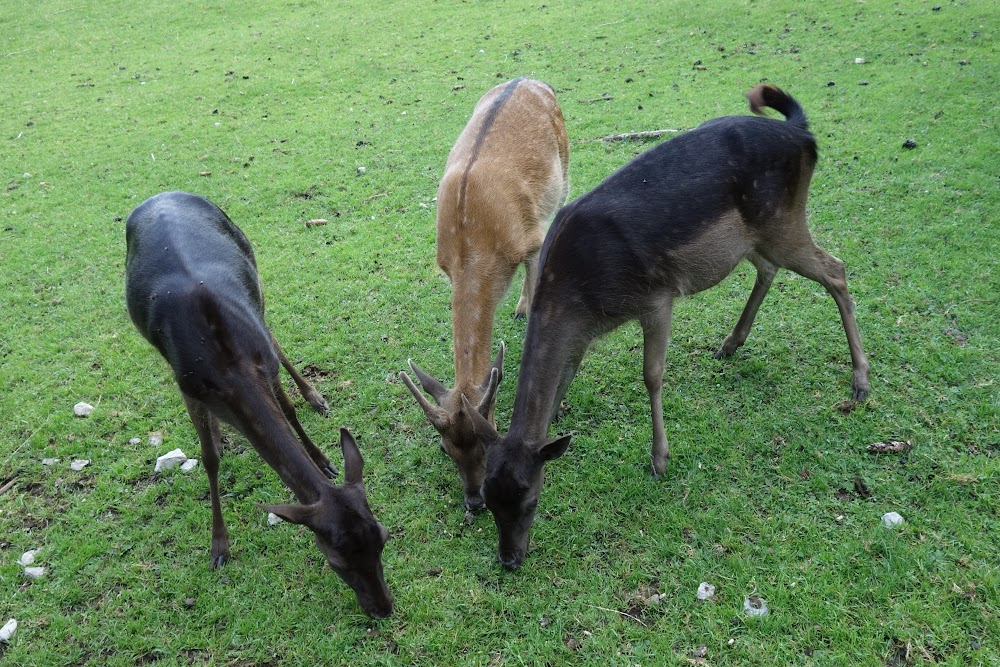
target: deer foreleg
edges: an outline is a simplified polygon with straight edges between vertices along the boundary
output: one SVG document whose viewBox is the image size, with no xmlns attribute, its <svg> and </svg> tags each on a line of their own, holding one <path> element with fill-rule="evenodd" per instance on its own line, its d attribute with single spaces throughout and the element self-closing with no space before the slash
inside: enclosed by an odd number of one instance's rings
<svg viewBox="0 0 1000 667">
<path fill-rule="evenodd" d="M 218 482 L 218 472 L 221 453 L 221 434 L 218 421 L 204 404 L 197 400 L 182 394 L 189 414 L 200 440 L 202 455 L 202 462 L 209 481 L 212 515 L 211 568 L 215 569 L 223 565 L 229 558 L 230 543 L 227 528 L 222 513 Z"/>
<path fill-rule="evenodd" d="M 526 317 L 530 309 L 530 304 L 533 297 L 535 284 L 537 280 L 538 254 L 536 253 L 523 262 L 525 273 L 520 297 L 515 310 L 515 319 L 522 319 Z"/>
<path fill-rule="evenodd" d="M 321 394 L 306 380 L 301 376 L 284 354 L 273 335 L 271 337 L 276 352 L 282 365 L 290 375 L 302 394 L 306 401 L 311 405 L 313 409 L 321 414 L 326 414 L 329 410 L 329 406 Z"/>
<path fill-rule="evenodd" d="M 672 298 L 666 297 L 640 319 L 644 335 L 643 358 L 643 378 L 649 397 L 651 413 L 653 436 L 651 452 L 651 460 L 654 477 L 665 475 L 669 451 L 664 424 L 662 398 L 662 381 L 665 364 L 665 357 L 670 334 L 672 307 Z"/>
<path fill-rule="evenodd" d="M 286 419 L 296 432 L 300 441 L 308 454 L 325 476 L 331 479 L 335 478 L 337 471 L 335 467 L 325 455 L 311 440 L 302 427 L 297 417 L 293 403 L 281 385 L 279 376 L 275 376 L 271 383 L 273 392 Z"/>
</svg>

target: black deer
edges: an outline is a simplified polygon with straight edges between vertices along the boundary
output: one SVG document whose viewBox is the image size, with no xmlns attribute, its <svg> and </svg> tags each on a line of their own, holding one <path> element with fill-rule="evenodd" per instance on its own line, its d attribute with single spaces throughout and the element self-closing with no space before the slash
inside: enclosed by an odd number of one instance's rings
<svg viewBox="0 0 1000 667">
<path fill-rule="evenodd" d="M 327 407 L 321 396 L 294 370 L 265 324 L 263 299 L 252 249 L 244 233 L 212 202 L 190 193 L 168 192 L 154 196 L 135 209 L 127 220 L 126 296 L 129 315 L 139 331 L 169 362 L 201 443 L 203 461 L 209 480 L 212 510 L 211 567 L 219 567 L 229 558 L 229 537 L 221 509 L 218 482 L 221 441 L 219 418 L 237 428 L 302 503 L 262 508 L 294 523 L 308 526 L 331 567 L 353 589 L 363 610 L 375 618 L 389 616 L 394 601 L 384 580 L 381 553 L 389 535 L 368 507 L 362 476 L 363 459 L 354 439 L 346 429 L 341 429 L 341 445 L 346 483 L 338 487 L 330 483 L 337 471 L 304 432 L 278 377 L 281 365 L 287 369 L 311 406 L 324 413 Z"/>
<path fill-rule="evenodd" d="M 757 279 L 743 313 L 715 356 L 728 356 L 743 344 L 778 268 L 787 268 L 822 284 L 835 299 L 847 337 L 853 363 L 853 398 L 861 401 L 869 391 L 869 365 L 861 344 L 842 262 L 815 245 L 806 224 L 806 200 L 818 152 L 803 109 L 794 99 L 774 86 L 756 86 L 748 95 L 752 112 L 761 113 L 765 105 L 782 113 L 787 121 L 749 116 L 716 118 L 635 158 L 591 191 L 561 209 L 548 232 L 540 254 L 539 279 L 531 305 L 510 430 L 503 436 L 467 406 L 487 456 L 482 496 L 498 527 L 500 561 L 511 569 L 522 563 L 542 484 L 544 463 L 564 454 L 571 436 L 548 439 L 549 425 L 592 340 L 628 321 L 639 320 L 644 334 L 643 379 L 649 395 L 653 427 L 652 466 L 655 475 L 664 474 L 669 453 L 663 420 L 661 387 L 674 298 L 711 288 L 725 278 L 743 258 L 757 267 Z"/>
</svg>

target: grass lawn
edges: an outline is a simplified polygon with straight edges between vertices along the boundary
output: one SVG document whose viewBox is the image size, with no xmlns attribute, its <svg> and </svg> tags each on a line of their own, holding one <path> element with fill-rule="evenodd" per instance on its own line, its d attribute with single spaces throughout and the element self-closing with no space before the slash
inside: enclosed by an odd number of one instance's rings
<svg viewBox="0 0 1000 667">
<path fill-rule="evenodd" d="M 997 3 L 986 0 L 808 3 L 762 0 L 733 2 L 373 2 L 5 1 L 0 15 L 0 397 L 0 624 L 16 617 L 18 633 L 0 648 L 2 665 L 873 665 L 1000 665 L 1000 267 Z M 851 412 L 839 409 L 850 394 L 850 356 L 834 302 L 818 283 L 780 272 L 744 348 L 721 362 L 711 356 L 742 310 L 755 274 L 746 263 L 717 288 L 676 303 L 663 402 L 672 456 L 665 479 L 647 474 L 651 430 L 641 372 L 641 331 L 631 323 L 596 343 L 565 398 L 572 409 L 551 433 L 575 433 L 568 455 L 550 464 L 524 568 L 505 572 L 496 560 L 496 530 L 488 512 L 465 522 L 458 476 L 398 375 L 408 357 L 451 384 L 450 285 L 435 265 L 435 193 L 448 151 L 483 92 L 516 75 L 545 79 L 558 92 L 571 142 L 571 199 L 655 143 L 601 142 L 606 134 L 691 127 L 717 115 L 747 113 L 744 93 L 759 81 L 774 81 L 804 105 L 821 150 L 810 201 L 810 225 L 819 244 L 844 261 L 872 374 L 872 396 Z M 209 570 L 210 510 L 204 473 L 153 473 L 155 458 L 176 446 L 197 457 L 197 439 L 166 364 L 132 327 L 123 305 L 124 219 L 146 197 L 172 188 L 193 191 L 221 205 L 255 245 L 272 331 L 332 404 L 324 418 L 297 399 L 304 428 L 338 461 L 337 428 L 348 425 L 360 441 L 371 508 L 393 535 L 383 557 L 397 612 L 384 622 L 367 619 L 300 526 L 268 526 L 257 504 L 288 502 L 292 495 L 245 441 L 231 433 L 220 476 L 234 559 L 220 571 Z M 506 376 L 497 401 L 497 425 L 507 430 L 525 324 L 512 318 L 517 289 L 502 303 L 494 336 L 508 345 Z M 906 454 L 872 456 L 866 445 L 891 439 L 913 443 Z M 45 576 L 29 580 L 16 560 L 35 547 Z M 750 594 L 766 599 L 769 615 L 749 618 L 742 607 Z M 889 531 L 879 518 L 899 511 L 906 524 Z M 696 600 L 700 581 L 717 587 L 713 600 Z M 72 415 L 78 400 L 96 407 L 86 420 Z"/>
</svg>

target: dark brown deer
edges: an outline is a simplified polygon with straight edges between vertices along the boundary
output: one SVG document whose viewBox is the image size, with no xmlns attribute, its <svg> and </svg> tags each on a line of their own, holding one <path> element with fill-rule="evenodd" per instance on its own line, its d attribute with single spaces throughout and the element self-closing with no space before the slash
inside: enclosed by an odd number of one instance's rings
<svg viewBox="0 0 1000 667">
<path fill-rule="evenodd" d="M 716 118 L 641 155 L 558 213 L 541 250 L 539 280 L 531 306 L 510 430 L 502 437 L 486 419 L 474 419 L 476 433 L 487 449 L 487 470 L 481 492 L 498 528 L 500 561 L 509 568 L 522 564 L 543 480 L 543 464 L 564 454 L 571 437 L 547 438 L 552 418 L 591 341 L 627 321 L 639 320 L 644 334 L 643 377 L 649 396 L 653 426 L 652 467 L 655 475 L 664 475 L 669 452 L 663 421 L 661 387 L 674 298 L 716 286 L 745 257 L 757 267 L 757 278 L 743 313 L 715 356 L 731 355 L 746 339 L 757 311 L 779 267 L 788 268 L 825 286 L 839 307 L 853 362 L 853 399 L 862 400 L 869 391 L 869 365 L 862 347 L 842 262 L 816 246 L 806 225 L 806 199 L 818 152 L 803 109 L 794 99 L 773 86 L 757 86 L 748 93 L 751 109 L 760 114 L 765 106 L 781 111 L 787 121 L 746 116 Z"/>
<path fill-rule="evenodd" d="M 363 460 L 353 436 L 341 428 L 341 448 L 344 459 L 345 484 L 338 486 L 329 483 L 337 471 L 304 432 L 279 378 L 280 365 L 287 369 L 311 405 L 322 413 L 327 407 L 321 396 L 294 370 L 265 324 L 263 299 L 252 249 L 243 232 L 212 202 L 190 193 L 168 192 L 154 196 L 135 209 L 127 220 L 126 297 L 129 314 L 137 329 L 169 362 L 201 443 L 203 463 L 209 479 L 212 513 L 211 567 L 216 568 L 228 561 L 230 544 L 219 495 L 218 471 L 222 445 L 219 418 L 236 428 L 292 491 L 301 504 L 262 507 L 291 522 L 308 526 L 332 569 L 353 589 L 364 612 L 374 617 L 385 617 L 392 612 L 393 600 L 384 579 L 380 555 L 389 534 L 369 510 L 362 478 Z"/>
<path fill-rule="evenodd" d="M 404 371 L 400 376 L 441 436 L 441 447 L 454 461 L 464 486 L 464 503 L 469 510 L 482 508 L 480 489 L 485 468 L 485 453 L 477 439 L 462 402 L 463 394 L 480 415 L 492 423 L 496 392 L 502 373 L 504 347 L 501 342 L 495 363 L 490 364 L 492 332 L 496 307 L 507 292 L 519 264 L 524 264 L 525 276 L 515 315 L 523 318 L 528 312 L 537 275 L 537 259 L 547 224 L 568 194 L 568 140 L 562 114 L 552 88 L 542 82 L 520 78 L 496 86 L 483 96 L 449 155 L 437 198 L 437 263 L 452 281 L 452 300 L 455 388 L 449 389 L 410 360 L 409 366 L 435 404 L 426 399 Z"/>
</svg>

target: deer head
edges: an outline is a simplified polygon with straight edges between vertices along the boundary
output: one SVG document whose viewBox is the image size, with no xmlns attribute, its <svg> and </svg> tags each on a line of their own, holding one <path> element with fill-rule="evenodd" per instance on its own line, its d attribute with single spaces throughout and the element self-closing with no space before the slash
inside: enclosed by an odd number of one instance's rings
<svg viewBox="0 0 1000 667">
<path fill-rule="evenodd" d="M 482 490 L 482 496 L 496 523 L 499 540 L 499 560 L 506 567 L 512 569 L 519 567 L 525 556 L 538 501 L 544 478 L 544 463 L 564 455 L 571 439 L 569 435 L 533 442 L 508 435 L 501 436 L 487 420 L 475 415 L 472 419 L 474 431 L 486 451 L 486 467 Z"/>
<path fill-rule="evenodd" d="M 399 373 L 401 378 L 425 413 L 428 419 L 441 436 L 441 448 L 451 458 L 459 472 L 464 487 L 464 504 L 468 510 L 478 510 L 484 506 L 480 491 L 485 470 L 485 451 L 476 436 L 473 426 L 472 413 L 491 424 L 498 385 L 501 379 L 505 347 L 501 341 L 498 353 L 487 375 L 479 385 L 466 390 L 468 400 L 463 401 L 464 392 L 457 389 L 448 389 L 442 383 L 419 368 L 415 362 L 408 360 L 409 366 L 418 379 L 421 388 L 434 400 L 434 405 L 425 397 L 405 372 Z"/>
<path fill-rule="evenodd" d="M 354 439 L 347 429 L 341 428 L 341 443 L 344 460 L 345 482 L 342 486 L 322 486 L 321 497 L 311 504 L 269 505 L 261 507 L 289 522 L 306 526 L 314 533 L 315 540 L 330 566 L 355 593 L 359 604 L 368 615 L 378 618 L 389 617 L 393 608 L 393 599 L 385 582 L 381 560 L 382 550 L 389 537 L 387 530 L 375 518 L 368 504 L 362 479 L 363 459 Z"/>
</svg>

